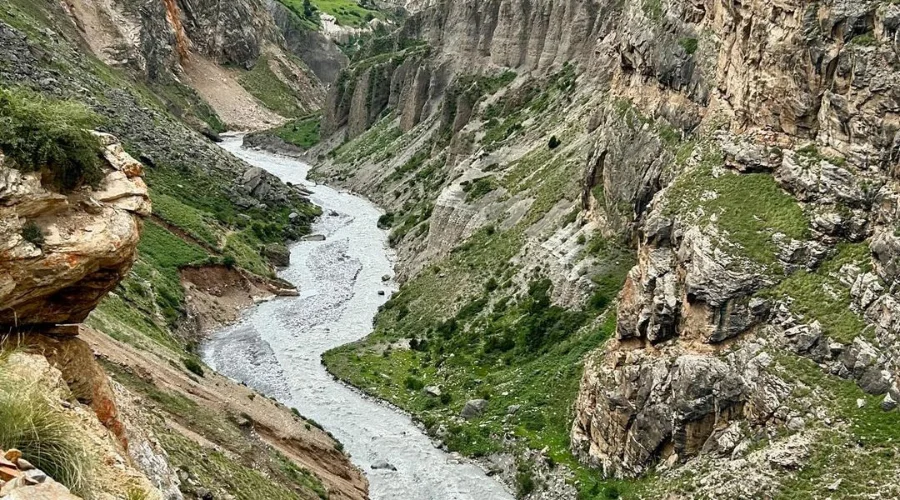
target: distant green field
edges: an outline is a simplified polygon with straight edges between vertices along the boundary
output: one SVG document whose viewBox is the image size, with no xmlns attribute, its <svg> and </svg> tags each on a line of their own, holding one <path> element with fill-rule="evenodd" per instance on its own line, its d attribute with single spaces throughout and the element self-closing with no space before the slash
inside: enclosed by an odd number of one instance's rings
<svg viewBox="0 0 900 500">
<path fill-rule="evenodd" d="M 304 0 L 278 0 L 289 8 L 300 17 L 313 25 L 318 25 L 318 13 L 323 12 L 334 16 L 338 24 L 345 26 L 362 27 L 374 18 L 385 19 L 384 13 L 374 8 L 364 7 L 353 0 L 311 0 L 311 4 L 315 10 L 312 16 L 307 16 L 307 11 L 304 5 Z"/>
</svg>

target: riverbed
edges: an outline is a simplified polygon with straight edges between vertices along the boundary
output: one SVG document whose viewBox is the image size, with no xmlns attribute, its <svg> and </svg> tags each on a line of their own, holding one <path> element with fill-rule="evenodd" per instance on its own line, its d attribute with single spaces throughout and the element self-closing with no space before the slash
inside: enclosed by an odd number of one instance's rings
<svg viewBox="0 0 900 500">
<path fill-rule="evenodd" d="M 241 148 L 241 137 L 228 137 L 221 145 L 233 154 L 294 184 L 304 185 L 312 192 L 311 201 L 323 208 L 323 216 L 314 224 L 313 233 L 324 235 L 326 240 L 301 242 L 291 246 L 291 266 L 278 274 L 299 287 L 300 296 L 282 298 L 259 304 L 236 324 L 215 334 L 202 348 L 203 360 L 216 370 L 273 397 L 321 425 L 343 443 L 353 462 L 365 472 L 370 482 L 370 495 L 373 500 L 503 500 L 512 498 L 505 488 L 474 464 L 442 451 L 405 415 L 364 396 L 333 379 L 321 363 L 322 352 L 361 339 L 371 332 L 374 315 L 396 289 L 393 280 L 383 281 L 383 276 L 393 276 L 393 254 L 387 243 L 387 233 L 376 226 L 382 211 L 362 197 L 305 180 L 310 166 L 298 160 Z M 377 462 L 387 462 L 397 469 L 371 469 Z"/>
</svg>

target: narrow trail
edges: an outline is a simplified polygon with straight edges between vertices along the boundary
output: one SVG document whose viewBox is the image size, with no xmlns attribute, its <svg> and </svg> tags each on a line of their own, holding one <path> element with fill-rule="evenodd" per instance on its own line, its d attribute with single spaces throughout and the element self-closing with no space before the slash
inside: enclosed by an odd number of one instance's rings
<svg viewBox="0 0 900 500">
<path fill-rule="evenodd" d="M 257 306 L 241 322 L 216 334 L 202 348 L 204 360 L 218 371 L 274 397 L 320 423 L 342 442 L 354 461 L 368 476 L 372 500 L 504 500 L 513 498 L 506 489 L 477 466 L 438 449 L 407 416 L 363 396 L 333 379 L 320 362 L 323 351 L 358 340 L 371 332 L 373 317 L 394 290 L 393 282 L 383 283 L 381 277 L 393 274 L 392 253 L 387 244 L 387 233 L 376 226 L 381 212 L 365 199 L 305 181 L 309 166 L 298 161 L 261 152 L 242 150 L 240 138 L 227 138 L 222 147 L 287 181 L 307 186 L 312 192 L 311 199 L 325 211 L 313 231 L 326 236 L 326 241 L 298 243 L 291 248 L 291 266 L 279 275 L 301 287 L 299 297 L 277 299 Z M 398 470 L 371 469 L 373 463 L 385 460 Z"/>
</svg>

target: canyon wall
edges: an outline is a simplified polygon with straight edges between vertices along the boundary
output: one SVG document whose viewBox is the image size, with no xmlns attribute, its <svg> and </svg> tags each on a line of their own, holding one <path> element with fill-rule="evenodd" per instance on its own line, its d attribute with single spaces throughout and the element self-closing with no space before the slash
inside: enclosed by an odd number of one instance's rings
<svg viewBox="0 0 900 500">
<path fill-rule="evenodd" d="M 505 344 L 491 321 L 506 311 L 508 286 L 524 295 L 534 275 L 550 279 L 554 304 L 592 312 L 608 285 L 603 273 L 628 260 L 610 249 L 624 243 L 636 259 L 616 296 L 614 337 L 584 359 L 583 375 L 568 419 L 573 454 L 606 477 L 638 477 L 655 470 L 667 484 L 653 483 L 654 493 L 698 491 L 711 495 L 768 495 L 789 489 L 820 492 L 837 479 L 872 494 L 894 494 L 886 478 L 897 463 L 885 464 L 871 484 L 851 473 L 853 461 L 872 461 L 880 445 L 845 455 L 830 476 L 771 481 L 786 471 L 805 470 L 853 439 L 885 439 L 874 420 L 895 422 L 898 397 L 896 263 L 897 164 L 900 159 L 897 82 L 900 8 L 880 1 L 748 2 L 647 0 L 642 2 L 548 2 L 538 1 L 430 2 L 419 10 L 379 51 L 354 60 L 326 99 L 324 126 L 350 142 L 334 141 L 321 175 L 371 196 L 388 209 L 407 291 L 398 301 L 410 315 L 385 312 L 372 341 L 418 335 L 421 319 L 466 322 L 457 333 L 425 334 L 429 342 L 447 343 L 456 334 L 483 348 L 475 354 L 458 344 L 453 353 L 476 358 L 492 377 L 506 377 L 504 367 L 487 352 Z M 437 375 L 427 383 L 452 385 L 446 355 L 435 349 Z M 442 306 L 427 299 L 442 278 L 454 280 Z M 476 247 L 490 248 L 507 260 L 498 265 L 487 255 L 471 255 Z M 429 420 L 449 410 L 416 410 Z M 569 331 L 573 342 L 589 332 L 585 327 Z M 508 390 L 503 400 L 528 408 Z"/>
</svg>

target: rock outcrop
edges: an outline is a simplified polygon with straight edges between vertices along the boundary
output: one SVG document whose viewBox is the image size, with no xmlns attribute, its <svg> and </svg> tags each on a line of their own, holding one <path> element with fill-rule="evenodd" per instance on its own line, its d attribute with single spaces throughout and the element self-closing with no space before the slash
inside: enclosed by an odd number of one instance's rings
<svg viewBox="0 0 900 500">
<path fill-rule="evenodd" d="M 106 294 L 115 287 L 131 267 L 140 235 L 141 217 L 150 214 L 150 203 L 146 186 L 141 179 L 142 166 L 123 150 L 113 136 L 101 135 L 107 164 L 106 175 L 95 189 L 86 188 L 68 195 L 59 194 L 41 185 L 40 172 L 24 173 L 9 164 L 0 163 L 0 218 L 3 222 L 0 247 L 0 324 L 4 329 L 57 324 L 80 323 Z M 41 237 L 25 234 L 26 225 Z"/>
</svg>

